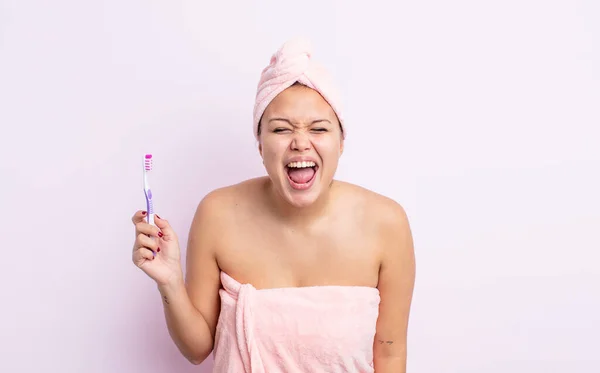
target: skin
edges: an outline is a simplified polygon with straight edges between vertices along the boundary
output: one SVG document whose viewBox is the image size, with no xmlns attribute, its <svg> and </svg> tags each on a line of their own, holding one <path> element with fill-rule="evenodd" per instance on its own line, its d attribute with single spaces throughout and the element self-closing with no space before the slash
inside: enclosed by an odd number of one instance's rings
<svg viewBox="0 0 600 373">
<path fill-rule="evenodd" d="M 199 204 L 191 226 L 187 248 L 187 278 L 183 278 L 179 262 L 179 246 L 175 233 L 165 219 L 155 219 L 156 228 L 144 222 L 142 213 L 138 211 L 132 219 L 136 227 L 136 240 L 133 250 L 133 261 L 156 281 L 163 300 L 166 320 L 171 336 L 180 350 L 192 363 L 199 364 L 211 353 L 220 309 L 220 270 L 224 271 L 242 283 L 251 283 L 258 289 L 326 285 L 354 285 L 376 287 L 380 290 L 381 300 L 373 348 L 375 373 L 406 372 L 407 346 L 407 329 L 415 276 L 415 261 L 411 229 L 404 209 L 395 201 L 358 186 L 335 180 L 334 176 L 343 148 L 343 138 L 335 113 L 318 92 L 296 84 L 278 95 L 267 108 L 261 121 L 259 148 L 268 176 L 253 179 L 212 191 Z M 289 158 L 298 155 L 313 156 L 319 167 L 314 185 L 307 191 L 296 191 L 289 186 L 285 166 Z M 155 258 L 152 253 L 160 247 L 161 251 Z"/>
</svg>

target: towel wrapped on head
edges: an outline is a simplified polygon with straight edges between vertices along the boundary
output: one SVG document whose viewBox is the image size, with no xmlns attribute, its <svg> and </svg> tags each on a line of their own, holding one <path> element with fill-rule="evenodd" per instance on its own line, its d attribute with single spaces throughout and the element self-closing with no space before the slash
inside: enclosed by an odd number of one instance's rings
<svg viewBox="0 0 600 373">
<path fill-rule="evenodd" d="M 327 101 L 334 111 L 339 121 L 344 138 L 346 133 L 341 112 L 341 102 L 340 95 L 329 72 L 320 64 L 313 59 L 311 43 L 307 39 L 301 38 L 294 38 L 283 44 L 278 51 L 274 53 L 268 66 L 263 70 L 258 84 L 254 109 L 254 135 L 258 140 L 259 134 L 259 124 L 263 114 L 269 103 L 280 93 L 297 82 L 317 91 Z"/>
</svg>

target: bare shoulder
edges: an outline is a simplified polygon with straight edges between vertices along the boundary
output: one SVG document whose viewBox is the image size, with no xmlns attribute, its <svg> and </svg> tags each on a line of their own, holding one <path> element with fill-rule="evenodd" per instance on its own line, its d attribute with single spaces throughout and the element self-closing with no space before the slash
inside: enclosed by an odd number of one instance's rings
<svg viewBox="0 0 600 373">
<path fill-rule="evenodd" d="M 206 194 L 199 203 L 197 214 L 205 217 L 209 217 L 217 221 L 223 221 L 234 217 L 237 212 L 255 198 L 259 191 L 261 186 L 264 182 L 264 178 L 253 178 L 234 184 L 215 189 Z"/>
<path fill-rule="evenodd" d="M 363 212 L 364 218 L 372 222 L 379 228 L 384 230 L 389 229 L 396 230 L 400 228 L 407 228 L 409 224 L 407 214 L 403 206 L 393 199 L 358 185 L 345 182 L 338 182 L 340 190 L 345 200 L 349 202 L 352 208 Z"/>
<path fill-rule="evenodd" d="M 366 231 L 370 233 L 376 249 L 382 271 L 380 273 L 380 280 L 382 279 L 381 275 L 390 272 L 386 270 L 397 267 L 401 263 L 408 266 L 401 270 L 410 277 L 414 269 L 414 255 L 413 238 L 407 213 L 400 203 L 391 198 L 355 184 L 343 183 L 340 187 L 344 201 L 348 201 L 354 216 L 358 215 L 362 226 L 369 227 Z M 360 210 L 359 214 L 353 213 Z"/>
<path fill-rule="evenodd" d="M 412 235 L 407 214 L 403 206 L 391 198 L 359 186 L 345 183 L 340 186 L 343 197 L 362 212 L 361 217 L 362 222 L 370 225 L 373 237 L 377 245 L 380 263 L 377 287 L 381 298 L 375 336 L 374 351 L 374 363 L 376 371 L 384 370 L 405 372 L 406 367 L 408 322 L 412 300 L 416 271 L 416 267 Z"/>
<path fill-rule="evenodd" d="M 203 361 L 211 351 L 214 343 L 220 308 L 219 290 L 221 286 L 220 279 L 220 269 L 218 259 L 223 238 L 230 230 L 232 218 L 235 214 L 234 208 L 243 194 L 243 190 L 249 187 L 250 182 L 218 188 L 206 194 L 198 204 L 192 222 L 188 238 L 186 254 L 186 288 L 193 306 L 201 313 L 209 328 L 211 339 L 202 350 L 197 352 L 198 360 Z"/>
<path fill-rule="evenodd" d="M 238 184 L 222 187 L 207 193 L 198 204 L 189 232 L 186 257 L 186 287 L 192 303 L 201 312 L 209 327 L 212 339 L 210 346 L 214 342 L 220 307 L 219 295 L 220 283 L 220 270 L 218 259 L 223 238 L 231 231 L 231 225 L 236 213 L 236 207 L 243 201 L 251 197 L 247 196 L 256 186 L 259 180 L 249 180 Z M 199 355 L 203 360 L 211 351 L 202 351 Z"/>
</svg>

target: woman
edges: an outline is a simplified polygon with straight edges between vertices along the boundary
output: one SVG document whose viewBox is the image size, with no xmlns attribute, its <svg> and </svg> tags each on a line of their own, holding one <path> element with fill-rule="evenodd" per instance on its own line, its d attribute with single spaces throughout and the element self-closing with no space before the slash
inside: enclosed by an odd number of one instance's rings
<svg viewBox="0 0 600 373">
<path fill-rule="evenodd" d="M 154 227 L 144 221 L 145 212 L 139 211 L 131 218 L 137 229 L 132 261 L 156 282 L 164 304 L 164 310 L 170 335 L 182 353 L 194 364 L 202 363 L 214 350 L 215 372 L 406 372 L 407 328 L 415 274 L 413 242 L 406 214 L 402 207 L 390 199 L 355 185 L 333 179 L 344 147 L 345 129 L 338 98 L 329 75 L 313 60 L 308 44 L 302 40 L 291 40 L 278 50 L 262 73 L 257 92 L 254 116 L 254 132 L 259 144 L 258 148 L 268 175 L 211 191 L 199 204 L 190 228 L 185 281 L 181 266 L 178 239 L 168 222 L 156 215 Z"/>
</svg>

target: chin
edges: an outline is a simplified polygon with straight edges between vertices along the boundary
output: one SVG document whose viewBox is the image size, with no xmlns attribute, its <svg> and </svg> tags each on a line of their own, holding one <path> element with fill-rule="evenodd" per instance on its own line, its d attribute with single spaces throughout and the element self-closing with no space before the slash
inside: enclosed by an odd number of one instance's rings
<svg viewBox="0 0 600 373">
<path fill-rule="evenodd" d="M 302 194 L 290 193 L 286 191 L 285 198 L 290 205 L 297 208 L 302 208 L 311 206 L 318 198 L 319 196 L 317 192 L 303 193 Z"/>
</svg>

